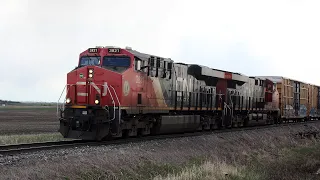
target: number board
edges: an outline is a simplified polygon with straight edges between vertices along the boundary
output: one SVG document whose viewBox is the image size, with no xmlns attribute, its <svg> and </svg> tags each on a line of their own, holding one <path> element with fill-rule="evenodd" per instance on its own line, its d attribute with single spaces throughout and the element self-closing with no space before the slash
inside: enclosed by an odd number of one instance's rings
<svg viewBox="0 0 320 180">
<path fill-rule="evenodd" d="M 90 53 L 98 53 L 98 48 L 89 48 L 88 51 Z"/>
<path fill-rule="evenodd" d="M 108 51 L 110 53 L 120 53 L 120 50 L 122 49 L 118 48 L 109 48 Z"/>
<path fill-rule="evenodd" d="M 225 71 L 224 78 L 227 79 L 232 79 L 232 73 L 226 72 Z"/>
</svg>

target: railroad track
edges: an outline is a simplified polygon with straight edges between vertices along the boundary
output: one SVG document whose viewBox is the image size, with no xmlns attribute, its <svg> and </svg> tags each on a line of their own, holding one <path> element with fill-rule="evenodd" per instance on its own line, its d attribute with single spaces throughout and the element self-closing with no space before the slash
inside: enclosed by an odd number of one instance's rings
<svg viewBox="0 0 320 180">
<path fill-rule="evenodd" d="M 5 145 L 1 145 L 0 148 L 0 153 L 1 155 L 8 154 L 13 154 L 21 152 L 36 150 L 50 149 L 53 148 L 65 147 L 77 145 L 83 145 L 90 142 L 91 141 L 77 140 L 72 140 L 68 141 L 57 141 L 49 142 L 33 143 L 21 144 Z"/>
<path fill-rule="evenodd" d="M 34 143 L 26 144 L 4 145 L 0 146 L 0 155 L 12 155 L 20 153 L 32 152 L 36 151 L 53 149 L 66 148 L 71 148 L 85 146 L 90 146 L 113 145 L 122 144 L 135 143 L 145 141 L 149 141 L 156 140 L 176 138 L 185 137 L 190 137 L 206 135 L 214 134 L 231 132 L 246 131 L 261 129 L 265 129 L 275 127 L 291 126 L 298 125 L 316 123 L 320 123 L 320 121 L 308 121 L 306 122 L 297 122 L 280 124 L 268 125 L 264 125 L 249 127 L 225 129 L 209 131 L 205 131 L 190 133 L 183 133 L 163 135 L 152 136 L 132 137 L 124 139 L 117 139 L 110 141 L 106 141 L 98 142 L 82 140 L 62 141 L 52 142 Z"/>
</svg>

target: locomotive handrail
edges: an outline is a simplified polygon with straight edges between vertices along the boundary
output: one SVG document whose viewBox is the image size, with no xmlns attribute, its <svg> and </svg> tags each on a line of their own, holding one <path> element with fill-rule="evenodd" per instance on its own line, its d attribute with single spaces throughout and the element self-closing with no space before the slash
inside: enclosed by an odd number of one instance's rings
<svg viewBox="0 0 320 180">
<path fill-rule="evenodd" d="M 231 113 L 231 117 L 233 117 L 233 102 L 231 97 L 230 95 L 231 102 L 230 100 L 231 107 L 229 107 Z"/>
<path fill-rule="evenodd" d="M 102 85 L 103 87 L 106 86 L 108 92 L 109 92 L 111 99 L 112 97 L 113 107 L 114 105 L 113 111 L 114 111 L 113 115 L 113 119 L 110 120 L 114 120 L 115 118 L 115 106 L 114 99 L 109 89 L 107 83 L 106 85 Z M 110 86 L 111 86 L 111 85 L 110 84 Z"/>
<path fill-rule="evenodd" d="M 231 108 L 229 106 L 225 101 L 224 103 L 224 107 L 223 114 L 224 118 L 227 114 L 228 109 L 231 113 Z M 224 126 L 224 120 L 222 125 Z"/>
<path fill-rule="evenodd" d="M 65 90 L 68 85 L 67 83 L 64 87 L 62 92 L 57 102 L 57 117 L 59 117 L 59 102 L 61 98 L 63 93 L 64 93 Z M 64 107 L 63 104 L 60 106 Z M 67 91 L 68 93 L 68 89 L 67 87 Z"/>
<path fill-rule="evenodd" d="M 121 105 L 119 99 L 115 90 L 113 86 L 111 84 L 110 86 L 113 90 L 117 99 L 119 108 L 119 113 L 118 111 L 119 115 L 119 123 L 120 125 L 120 121 L 121 117 L 120 119 L 121 115 L 120 113 Z M 115 109 L 115 108 L 114 107 L 114 109 Z"/>
<path fill-rule="evenodd" d="M 229 94 L 230 107 L 225 101 L 224 103 L 226 109 L 226 106 L 229 110 L 231 114 L 231 118 L 233 115 L 233 103 L 231 95 Z"/>
<path fill-rule="evenodd" d="M 229 109 L 231 113 L 231 109 L 229 105 L 225 102 L 224 103 L 224 109 Z M 225 112 L 224 110 L 224 115 L 226 115 Z"/>
<path fill-rule="evenodd" d="M 101 86 L 106 87 L 106 88 L 108 92 L 109 93 L 113 103 L 113 109 L 114 113 L 113 114 L 113 118 L 110 120 L 115 120 L 116 118 L 115 111 L 116 107 L 115 102 L 115 98 L 112 96 L 115 96 L 117 101 L 119 105 L 119 122 L 120 120 L 120 114 L 121 116 L 120 111 L 121 105 L 117 94 L 113 86 L 112 85 L 104 84 Z M 68 90 L 66 91 L 68 94 L 69 87 L 68 89 L 68 85 L 69 85 L 71 84 L 66 84 L 64 87 L 62 92 L 57 102 L 57 117 L 59 117 L 59 109 L 62 109 L 63 109 L 64 105 L 65 104 L 60 105 L 63 107 L 61 108 L 59 105 L 60 99 L 61 101 L 62 96 L 66 89 Z M 114 95 L 112 95 L 112 92 L 110 90 L 109 85 L 114 93 Z M 90 85 L 90 92 L 92 87 L 92 86 L 90 83 L 89 87 Z M 73 85 L 72 83 L 71 85 Z M 65 98 L 66 100 L 66 97 Z"/>
</svg>

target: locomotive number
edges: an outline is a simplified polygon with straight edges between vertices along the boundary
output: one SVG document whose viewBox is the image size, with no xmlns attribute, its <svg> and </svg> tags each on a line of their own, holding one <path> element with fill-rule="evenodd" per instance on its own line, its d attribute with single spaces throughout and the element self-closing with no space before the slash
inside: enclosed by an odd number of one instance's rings
<svg viewBox="0 0 320 180">
<path fill-rule="evenodd" d="M 89 48 L 88 51 L 90 53 L 97 53 L 98 51 L 98 49 L 96 48 Z"/>
<path fill-rule="evenodd" d="M 181 102 L 182 101 L 182 97 L 181 96 L 177 96 L 177 102 Z M 183 100 L 183 102 L 189 102 L 189 98 L 188 97 L 184 97 Z"/>
<path fill-rule="evenodd" d="M 118 48 L 109 48 L 108 51 L 110 53 L 120 53 L 120 49 Z"/>
</svg>

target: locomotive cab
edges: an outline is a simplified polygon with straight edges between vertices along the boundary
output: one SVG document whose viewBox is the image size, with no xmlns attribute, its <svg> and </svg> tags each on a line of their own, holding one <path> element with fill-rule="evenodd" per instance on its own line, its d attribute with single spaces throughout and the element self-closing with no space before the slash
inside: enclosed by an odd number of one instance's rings
<svg viewBox="0 0 320 180">
<path fill-rule="evenodd" d="M 110 134 L 117 134 L 119 130 L 120 119 L 121 115 L 122 93 L 122 87 L 123 73 L 131 69 L 134 59 L 132 54 L 123 49 L 117 48 L 109 47 L 107 48 L 90 48 L 82 53 L 80 54 L 78 66 L 72 71 L 67 74 L 66 99 L 63 110 L 61 110 L 60 125 L 60 132 L 66 137 L 88 139 L 101 140 Z M 109 132 L 109 128 L 113 130 L 113 132 Z"/>
</svg>

